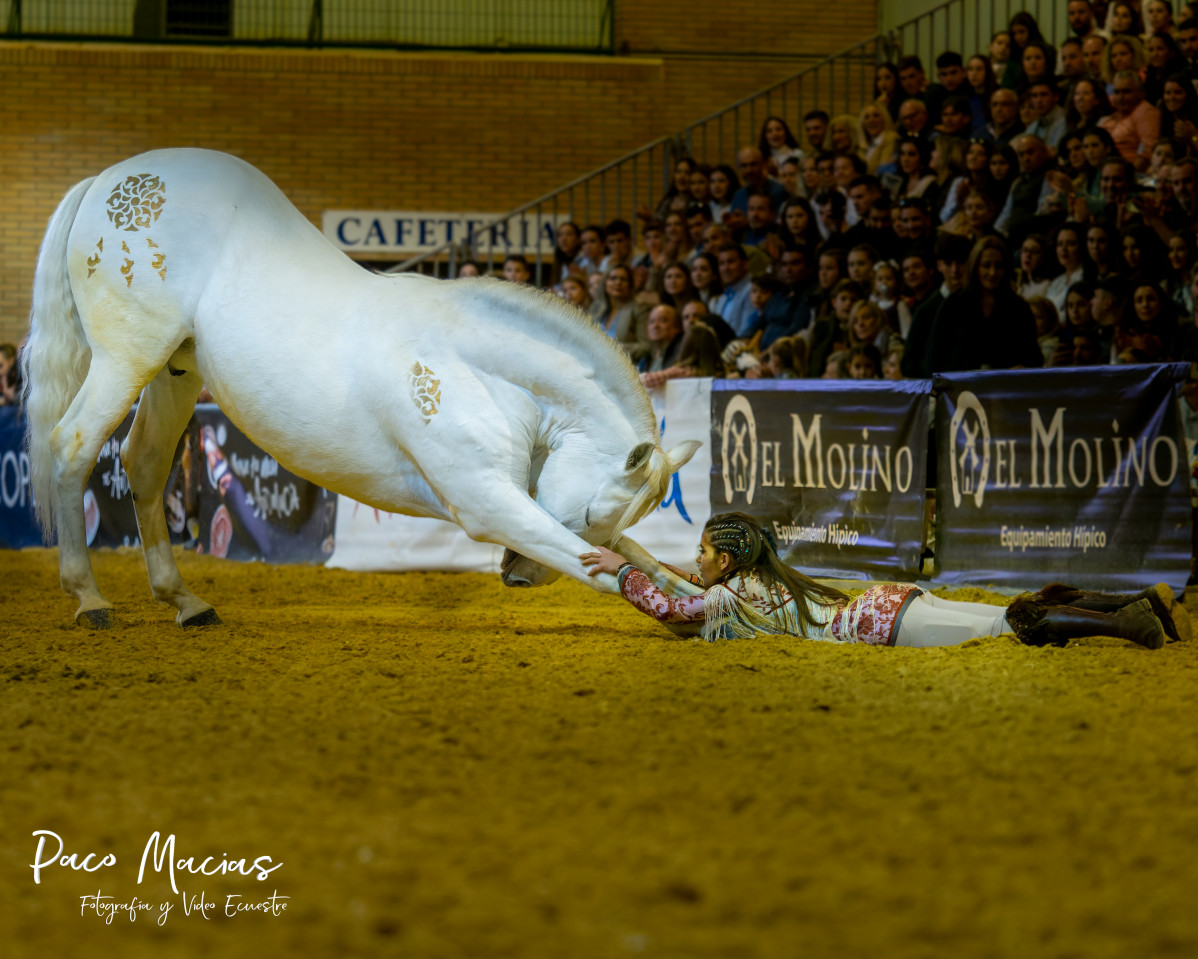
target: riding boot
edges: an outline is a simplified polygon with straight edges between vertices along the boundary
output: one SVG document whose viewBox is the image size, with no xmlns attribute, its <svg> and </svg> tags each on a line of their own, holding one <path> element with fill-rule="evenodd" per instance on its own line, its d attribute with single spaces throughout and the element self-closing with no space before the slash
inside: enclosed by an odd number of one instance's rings
<svg viewBox="0 0 1198 959">
<path fill-rule="evenodd" d="M 1170 642 L 1180 641 L 1179 631 L 1173 617 L 1173 592 L 1167 584 L 1161 583 L 1135 594 L 1116 594 L 1085 590 L 1059 583 L 1053 583 L 1046 586 L 1031 597 L 1032 601 L 1047 606 L 1066 606 L 1103 613 L 1113 613 L 1145 598 L 1152 606 L 1153 611 L 1163 626 Z"/>
<path fill-rule="evenodd" d="M 1063 646 L 1071 639 L 1098 636 L 1112 636 L 1128 640 L 1151 649 L 1159 649 L 1164 645 L 1167 635 L 1163 624 L 1147 599 L 1138 600 L 1116 611 L 1107 613 L 1068 606 L 1045 605 L 1020 596 L 1007 610 L 1007 619 L 1017 636 L 1024 644 L 1034 646 Z"/>
</svg>

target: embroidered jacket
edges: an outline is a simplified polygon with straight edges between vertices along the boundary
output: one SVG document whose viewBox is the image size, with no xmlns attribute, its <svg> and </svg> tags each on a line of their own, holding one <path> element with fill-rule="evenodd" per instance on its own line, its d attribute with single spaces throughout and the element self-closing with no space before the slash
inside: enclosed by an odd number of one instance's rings
<svg viewBox="0 0 1198 959">
<path fill-rule="evenodd" d="M 893 645 L 898 619 L 907 602 L 920 588 L 909 584 L 882 584 L 872 587 L 849 602 L 824 603 L 812 602 L 810 608 L 815 625 L 804 628 L 796 600 L 782 584 L 767 586 L 755 570 L 743 571 L 697 595 L 682 597 L 671 596 L 656 587 L 645 573 L 629 565 L 619 571 L 621 593 L 632 605 L 661 622 L 670 624 L 703 623 L 702 637 L 711 643 L 719 638 L 747 638 L 758 633 L 783 634 L 825 641 Z"/>
</svg>

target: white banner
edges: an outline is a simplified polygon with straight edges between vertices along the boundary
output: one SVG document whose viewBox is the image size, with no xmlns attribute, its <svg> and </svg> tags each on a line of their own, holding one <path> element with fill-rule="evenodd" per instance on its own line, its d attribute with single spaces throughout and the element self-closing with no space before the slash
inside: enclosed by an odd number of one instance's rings
<svg viewBox="0 0 1198 959">
<path fill-rule="evenodd" d="M 539 216 L 534 213 L 511 219 L 488 229 L 483 228 L 501 214 L 495 213 L 412 211 L 327 210 L 322 213 L 322 232 L 333 244 L 348 253 L 395 253 L 416 254 L 435 249 L 445 244 L 471 239 L 478 255 L 506 255 L 510 253 L 553 256 L 557 222 L 569 218 L 564 214 Z"/>
<path fill-rule="evenodd" d="M 690 462 L 674 475 L 669 493 L 661 505 L 627 532 L 629 536 L 659 559 L 684 569 L 693 569 L 702 528 L 710 514 L 710 484 L 711 464 L 710 435 L 711 379 L 686 379 L 670 381 L 664 390 L 651 391 L 663 432 L 663 449 L 689 438 L 703 443 Z M 498 572 L 503 550 L 499 546 L 471 541 L 459 527 L 446 521 L 411 517 L 378 511 L 342 496 L 338 504 L 334 552 L 327 565 L 357 571 L 400 571 L 421 570 Z"/>
</svg>

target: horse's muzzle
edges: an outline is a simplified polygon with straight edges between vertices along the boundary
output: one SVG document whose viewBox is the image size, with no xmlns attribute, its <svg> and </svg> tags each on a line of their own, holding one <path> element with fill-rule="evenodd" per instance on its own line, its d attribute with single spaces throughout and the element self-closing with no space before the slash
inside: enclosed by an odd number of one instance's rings
<svg viewBox="0 0 1198 959">
<path fill-rule="evenodd" d="M 560 574 L 506 547 L 500 565 L 502 582 L 507 586 L 524 588 L 544 585 L 557 579 Z"/>
</svg>

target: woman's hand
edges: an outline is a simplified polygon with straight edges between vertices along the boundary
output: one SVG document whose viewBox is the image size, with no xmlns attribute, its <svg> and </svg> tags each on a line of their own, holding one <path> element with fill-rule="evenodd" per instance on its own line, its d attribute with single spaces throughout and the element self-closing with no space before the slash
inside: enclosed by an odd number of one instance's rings
<svg viewBox="0 0 1198 959">
<path fill-rule="evenodd" d="M 627 561 L 625 557 L 601 546 L 595 546 L 595 551 L 581 554 L 579 558 L 584 566 L 588 568 L 588 575 L 593 576 L 603 573 L 615 574 Z"/>
</svg>

